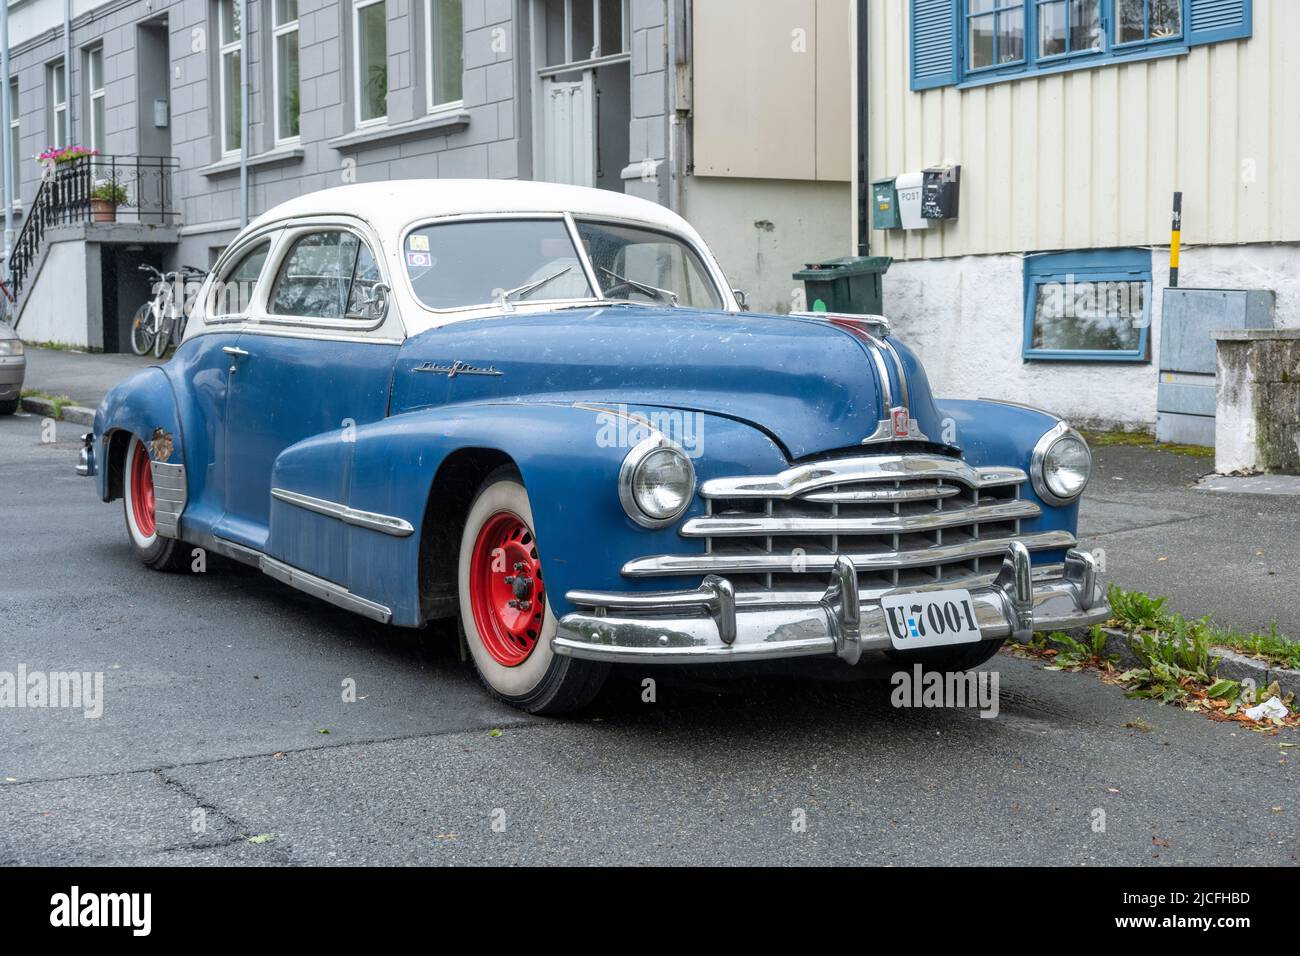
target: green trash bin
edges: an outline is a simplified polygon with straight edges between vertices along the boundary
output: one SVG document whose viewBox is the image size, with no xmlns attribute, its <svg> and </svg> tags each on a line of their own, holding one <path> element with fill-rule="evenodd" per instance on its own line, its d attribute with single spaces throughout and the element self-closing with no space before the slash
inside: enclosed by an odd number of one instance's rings
<svg viewBox="0 0 1300 956">
<path fill-rule="evenodd" d="M 848 257 L 807 264 L 804 269 L 794 273 L 793 278 L 805 284 L 808 307 L 809 311 L 823 311 L 850 314 L 868 314 L 877 315 L 882 313 L 882 278 L 892 262 L 892 257 Z"/>
</svg>

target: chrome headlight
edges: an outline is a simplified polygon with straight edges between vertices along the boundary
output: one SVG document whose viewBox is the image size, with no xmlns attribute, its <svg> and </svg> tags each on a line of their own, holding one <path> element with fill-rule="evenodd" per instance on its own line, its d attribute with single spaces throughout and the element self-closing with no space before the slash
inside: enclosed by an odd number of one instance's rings
<svg viewBox="0 0 1300 956">
<path fill-rule="evenodd" d="M 686 510 L 695 491 L 695 475 L 692 463 L 682 449 L 660 434 L 641 441 L 626 456 L 619 474 L 619 497 L 626 512 L 632 520 L 645 527 L 656 528 L 667 525 Z"/>
<path fill-rule="evenodd" d="M 1065 422 L 1060 422 L 1040 439 L 1033 450 L 1031 466 L 1032 485 L 1041 499 L 1052 505 L 1068 505 L 1078 498 L 1089 480 L 1092 464 L 1090 450 L 1081 436 Z"/>
<path fill-rule="evenodd" d="M 20 355 L 24 354 L 24 343 L 18 338 L 10 339 L 5 339 L 0 339 L 0 355 Z"/>
</svg>

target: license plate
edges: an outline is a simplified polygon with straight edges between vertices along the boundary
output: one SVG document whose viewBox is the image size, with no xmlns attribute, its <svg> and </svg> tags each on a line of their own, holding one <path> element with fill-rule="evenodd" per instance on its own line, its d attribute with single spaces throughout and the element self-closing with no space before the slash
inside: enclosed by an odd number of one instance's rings
<svg viewBox="0 0 1300 956">
<path fill-rule="evenodd" d="M 968 590 L 955 589 L 888 596 L 880 599 L 891 641 L 894 649 L 905 650 L 974 642 L 982 638 L 976 622 L 975 607 Z"/>
</svg>

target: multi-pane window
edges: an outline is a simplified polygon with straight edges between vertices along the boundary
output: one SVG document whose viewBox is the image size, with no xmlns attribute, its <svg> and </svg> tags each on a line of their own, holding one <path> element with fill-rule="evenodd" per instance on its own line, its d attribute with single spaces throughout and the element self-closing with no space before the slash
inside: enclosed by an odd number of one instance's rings
<svg viewBox="0 0 1300 956">
<path fill-rule="evenodd" d="M 1118 44 L 1133 43 L 1179 37 L 1182 32 L 1182 0 L 1115 0 L 1116 11 L 1114 41 Z"/>
<path fill-rule="evenodd" d="M 88 112 L 89 138 L 88 145 L 102 153 L 105 152 L 105 90 L 103 68 L 103 47 L 96 46 L 87 50 L 85 56 L 89 105 Z"/>
<path fill-rule="evenodd" d="M 51 145 L 58 149 L 69 145 L 66 73 L 63 62 L 59 61 L 49 67 L 49 87 L 51 126 Z"/>
<path fill-rule="evenodd" d="M 459 102 L 462 98 L 463 52 L 463 0 L 426 0 L 426 74 L 427 104 L 430 111 Z"/>
<path fill-rule="evenodd" d="M 19 96 L 18 80 L 15 78 L 10 81 L 8 89 L 10 118 L 9 135 L 10 167 L 11 178 L 8 184 L 14 202 L 18 202 L 20 198 L 20 186 L 21 178 L 19 156 L 20 139 Z"/>
<path fill-rule="evenodd" d="M 353 0 L 354 28 L 354 91 L 357 125 L 383 122 L 387 115 L 388 72 L 386 32 L 386 0 Z"/>
<path fill-rule="evenodd" d="M 273 65 L 276 138 L 277 142 L 296 139 L 299 135 L 300 99 L 298 10 L 298 0 L 272 0 L 273 22 Z"/>
<path fill-rule="evenodd" d="M 240 21 L 240 9 L 238 0 L 218 0 L 218 11 L 220 123 L 221 146 L 223 153 L 238 152 L 241 146 L 242 123 L 240 62 L 241 58 L 240 46 L 242 25 Z"/>
<path fill-rule="evenodd" d="M 1075 253 L 1030 256 L 1025 263 L 1025 326 L 1024 357 L 1029 359 L 1147 361 L 1151 302 L 1151 253 L 1146 250 L 1092 250 Z"/>
<path fill-rule="evenodd" d="M 580 62 L 627 53 L 630 49 L 628 0 L 546 0 L 544 8 L 544 54 L 546 66 Z"/>
<path fill-rule="evenodd" d="M 1025 3 L 1021 0 L 967 0 L 968 69 L 975 70 L 1021 62 L 1025 57 Z"/>
<path fill-rule="evenodd" d="M 1101 49 L 1102 45 L 1101 0 L 1038 0 L 1037 14 L 1038 20 L 1038 57 L 1042 59 Z"/>
</svg>

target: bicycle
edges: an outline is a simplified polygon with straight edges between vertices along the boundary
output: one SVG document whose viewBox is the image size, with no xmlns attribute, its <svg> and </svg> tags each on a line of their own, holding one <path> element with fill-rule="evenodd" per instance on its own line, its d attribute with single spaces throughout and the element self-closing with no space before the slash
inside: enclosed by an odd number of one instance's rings
<svg viewBox="0 0 1300 956">
<path fill-rule="evenodd" d="M 135 354 L 143 356 L 151 351 L 156 358 L 161 358 L 169 345 L 182 341 L 187 317 L 183 289 L 181 301 L 177 302 L 175 293 L 177 282 L 202 281 L 207 272 L 191 266 L 182 266 L 181 270 L 166 273 L 148 264 L 142 264 L 138 269 L 152 274 L 155 279 L 153 298 L 140 306 L 133 317 L 131 329 L 131 348 Z"/>
</svg>

